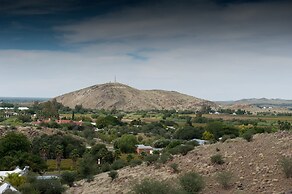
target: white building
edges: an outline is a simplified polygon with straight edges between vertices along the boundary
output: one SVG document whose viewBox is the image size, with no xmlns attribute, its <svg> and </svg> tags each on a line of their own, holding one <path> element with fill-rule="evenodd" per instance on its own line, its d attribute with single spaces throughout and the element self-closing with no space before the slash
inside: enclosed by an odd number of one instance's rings
<svg viewBox="0 0 292 194">
<path fill-rule="evenodd" d="M 27 172 L 29 168 L 29 166 L 25 166 L 25 167 L 24 169 L 20 169 L 18 166 L 12 171 L 0 171 L 0 177 L 4 178 L 8 176 L 9 174 L 18 173 L 20 177 L 21 176 L 24 175 L 26 172 L 27 174 Z"/>
<path fill-rule="evenodd" d="M 1 185 L 0 188 L 0 194 L 2 194 L 8 190 L 15 191 L 13 192 L 18 192 L 19 194 L 18 190 L 8 183 L 5 183 Z"/>
</svg>

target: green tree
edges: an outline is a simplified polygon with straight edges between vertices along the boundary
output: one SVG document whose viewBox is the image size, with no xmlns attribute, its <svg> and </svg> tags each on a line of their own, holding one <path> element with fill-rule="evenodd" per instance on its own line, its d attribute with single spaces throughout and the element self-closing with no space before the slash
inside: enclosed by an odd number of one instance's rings
<svg viewBox="0 0 292 194">
<path fill-rule="evenodd" d="M 191 126 L 186 126 L 184 127 L 179 129 L 175 132 L 174 137 L 174 138 L 179 139 L 187 140 L 194 139 L 194 138 L 201 139 L 202 137 L 202 135 L 204 131 L 202 128 L 195 128 Z"/>
<path fill-rule="evenodd" d="M 9 155 L 12 156 L 16 155 L 17 152 L 30 152 L 31 148 L 31 144 L 27 137 L 25 135 L 12 132 L 13 133 L 9 133 L 0 139 L 0 154 L 2 157 L 5 156 Z"/>
<path fill-rule="evenodd" d="M 72 158 L 74 168 L 76 169 L 77 165 L 77 161 L 79 157 L 79 154 L 77 149 L 76 149 L 72 150 L 72 151 L 70 155 L 71 160 Z"/>
<path fill-rule="evenodd" d="M 44 142 L 41 147 L 40 150 L 40 154 L 44 161 L 45 160 L 46 162 L 48 155 L 49 151 L 49 147 L 47 143 L 45 142 Z"/>
<path fill-rule="evenodd" d="M 93 176 L 96 172 L 97 168 L 96 161 L 93 156 L 89 153 L 85 153 L 83 157 L 79 160 L 79 163 L 77 171 L 78 173 L 81 178 L 85 178 L 89 181 L 92 180 Z"/>
<path fill-rule="evenodd" d="M 123 153 L 134 153 L 136 149 L 136 144 L 137 146 L 138 142 L 135 136 L 134 135 L 130 135 L 126 134 L 127 135 L 124 135 L 116 140 L 114 144 L 115 148 L 120 150 Z"/>
<path fill-rule="evenodd" d="M 70 187 L 72 187 L 74 182 L 76 178 L 76 173 L 74 172 L 66 171 L 62 173 L 61 176 L 61 182 L 64 184 L 66 184 Z"/>
<path fill-rule="evenodd" d="M 90 151 L 91 155 L 95 158 L 96 162 L 99 158 L 102 163 L 112 163 L 114 159 L 113 153 L 110 151 L 108 151 L 108 150 L 104 144 L 97 144 L 93 146 Z"/>
<path fill-rule="evenodd" d="M 61 164 L 63 153 L 63 147 L 60 145 L 59 144 L 56 148 L 56 161 L 57 169 L 59 172 L 60 173 L 61 168 Z"/>
</svg>

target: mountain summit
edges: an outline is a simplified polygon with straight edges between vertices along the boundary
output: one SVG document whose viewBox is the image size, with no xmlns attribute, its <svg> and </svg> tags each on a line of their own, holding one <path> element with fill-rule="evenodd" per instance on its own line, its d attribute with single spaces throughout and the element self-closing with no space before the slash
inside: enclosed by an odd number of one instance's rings
<svg viewBox="0 0 292 194">
<path fill-rule="evenodd" d="M 164 109 L 169 110 L 173 109 L 178 110 L 199 110 L 202 106 L 206 105 L 211 106 L 215 106 L 215 103 L 180 93 L 174 91 L 154 90 L 139 90 L 131 87 L 124 84 L 118 83 L 106 83 L 104 84 L 96 85 L 72 92 L 56 97 L 56 100 L 66 106 L 73 108 L 77 105 L 81 105 L 85 108 L 94 109 L 101 109 L 112 110 L 112 109 L 128 111 L 145 110 L 152 110 L 156 109 L 159 110 Z"/>
</svg>

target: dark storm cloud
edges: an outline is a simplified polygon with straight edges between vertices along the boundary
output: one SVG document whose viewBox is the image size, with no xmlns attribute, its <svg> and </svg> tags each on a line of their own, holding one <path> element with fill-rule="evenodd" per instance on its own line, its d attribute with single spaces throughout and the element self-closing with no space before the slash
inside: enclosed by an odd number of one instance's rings
<svg viewBox="0 0 292 194">
<path fill-rule="evenodd" d="M 200 39 L 219 40 L 227 40 L 256 38 L 258 40 L 262 38 L 281 36 L 290 36 L 292 31 L 292 25 L 290 25 L 292 18 L 292 3 L 284 1 L 277 1 L 277 3 L 270 1 L 259 1 L 255 3 L 249 3 L 249 1 L 203 1 L 198 0 L 194 1 L 178 1 L 156 1 L 156 3 L 145 3 L 144 6 L 134 7 L 129 7 L 106 15 L 89 18 L 81 22 L 70 25 L 56 27 L 56 30 L 62 33 L 65 40 L 72 43 L 108 40 L 134 39 L 139 40 L 170 38 L 191 37 Z"/>
</svg>

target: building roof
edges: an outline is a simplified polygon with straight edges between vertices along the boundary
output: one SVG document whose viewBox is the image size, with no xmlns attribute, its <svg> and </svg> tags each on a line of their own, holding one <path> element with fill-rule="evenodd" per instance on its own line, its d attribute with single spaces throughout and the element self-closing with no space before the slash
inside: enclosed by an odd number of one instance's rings
<svg viewBox="0 0 292 194">
<path fill-rule="evenodd" d="M 5 183 L 1 185 L 0 188 L 0 194 L 4 193 L 6 190 L 10 189 L 10 190 L 18 192 L 18 190 L 8 183 Z"/>
<path fill-rule="evenodd" d="M 20 176 L 26 173 L 29 167 L 27 165 L 23 170 L 21 169 L 17 166 L 13 171 L 0 171 L 0 177 L 5 177 L 9 175 L 9 174 L 18 173 Z"/>
<path fill-rule="evenodd" d="M 146 146 L 142 144 L 138 145 L 136 145 L 137 147 L 137 149 L 154 149 L 150 146 Z"/>
</svg>

